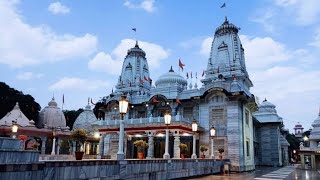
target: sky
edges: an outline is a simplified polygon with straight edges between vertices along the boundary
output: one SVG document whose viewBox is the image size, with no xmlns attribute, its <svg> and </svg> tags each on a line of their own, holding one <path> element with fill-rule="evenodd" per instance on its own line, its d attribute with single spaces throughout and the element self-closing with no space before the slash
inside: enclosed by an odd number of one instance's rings
<svg viewBox="0 0 320 180">
<path fill-rule="evenodd" d="M 178 58 L 185 64 L 185 71 L 201 74 L 205 70 L 215 29 L 222 24 L 226 15 L 230 22 L 241 28 L 239 35 L 245 51 L 247 70 L 254 86 L 250 91 L 261 100 L 265 99 L 276 105 L 277 112 L 283 119 L 285 126 L 292 131 L 295 124 L 300 122 L 306 130 L 311 128 L 311 124 L 318 116 L 320 104 L 320 63 L 318 58 L 320 54 L 320 0 L 203 0 L 199 1 L 191 0 L 110 0 L 106 1 L 94 0 L 65 0 L 57 1 L 43 0 L 39 1 L 0 0 L 0 80 L 23 93 L 32 95 L 43 109 L 53 96 L 61 108 L 63 95 L 64 101 L 63 109 L 76 110 L 85 106 L 89 96 L 95 102 L 104 96 L 110 94 L 116 83 L 121 70 L 123 60 L 128 49 L 134 46 L 135 39 L 139 40 L 140 47 L 146 52 L 150 70 L 150 76 L 154 80 L 169 70 L 171 65 L 178 72 Z M 225 8 L 220 8 L 223 3 L 227 3 Z M 137 33 L 131 30 L 136 27 Z"/>
</svg>

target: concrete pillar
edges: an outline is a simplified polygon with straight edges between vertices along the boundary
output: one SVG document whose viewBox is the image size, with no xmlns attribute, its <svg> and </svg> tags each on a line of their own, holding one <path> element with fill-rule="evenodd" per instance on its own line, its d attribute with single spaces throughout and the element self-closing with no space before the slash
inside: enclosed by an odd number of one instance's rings
<svg viewBox="0 0 320 180">
<path fill-rule="evenodd" d="M 149 145 L 148 149 L 148 153 L 146 158 L 149 159 L 155 158 L 154 157 L 154 133 L 155 135 L 154 131 L 149 131 L 147 132 L 148 136 L 148 145 Z"/>
<path fill-rule="evenodd" d="M 59 137 L 57 140 L 57 146 L 56 144 L 57 148 L 56 153 L 58 156 L 60 153 L 60 147 L 61 139 Z"/>
<path fill-rule="evenodd" d="M 316 170 L 316 166 L 315 155 L 311 155 L 311 166 L 312 170 Z"/>
<path fill-rule="evenodd" d="M 180 135 L 178 130 L 174 130 L 173 134 L 174 136 L 174 149 L 173 158 L 180 158 L 180 147 L 179 149 L 180 141 Z"/>
<path fill-rule="evenodd" d="M 191 157 L 192 159 L 196 159 L 197 158 L 196 151 L 196 135 L 194 132 L 193 137 L 193 153 Z"/>
<path fill-rule="evenodd" d="M 169 149 L 168 151 L 169 147 L 169 130 L 167 126 L 166 132 L 165 147 L 165 152 L 163 156 L 163 159 L 169 159 L 170 158 Z"/>
<path fill-rule="evenodd" d="M 46 137 L 42 137 L 41 140 L 42 140 L 41 153 L 41 154 L 45 154 L 46 147 L 46 143 L 47 139 Z"/>
<path fill-rule="evenodd" d="M 123 149 L 124 143 L 124 124 L 123 115 L 121 115 L 122 117 L 120 123 L 119 137 L 118 148 L 117 156 L 117 160 L 123 160 L 124 158 L 124 147 Z"/>
<path fill-rule="evenodd" d="M 301 168 L 304 169 L 305 169 L 305 162 L 304 155 L 302 154 L 300 154 L 301 164 Z"/>
</svg>

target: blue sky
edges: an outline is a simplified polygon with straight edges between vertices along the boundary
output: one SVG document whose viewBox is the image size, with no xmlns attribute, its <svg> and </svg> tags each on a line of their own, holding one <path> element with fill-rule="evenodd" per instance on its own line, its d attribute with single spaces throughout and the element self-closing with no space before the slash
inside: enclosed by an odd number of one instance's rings
<svg viewBox="0 0 320 180">
<path fill-rule="evenodd" d="M 0 76 L 2 81 L 15 88 L 33 96 L 43 109 L 54 94 L 59 105 L 62 105 L 62 93 L 65 97 L 64 109 L 76 109 L 84 107 L 89 96 L 96 102 L 101 97 L 110 93 L 115 84 L 121 69 L 122 61 L 128 48 L 134 46 L 134 39 L 137 38 L 141 47 L 146 51 L 151 71 L 151 78 L 155 80 L 162 74 L 168 71 L 171 64 L 177 71 L 179 57 L 185 65 L 186 71 L 201 74 L 206 67 L 213 35 L 215 28 L 223 22 L 227 14 L 229 21 L 241 28 L 240 37 L 245 50 L 247 69 L 254 85 L 251 91 L 262 100 L 266 98 L 277 106 L 278 114 L 283 117 L 286 127 L 292 130 L 295 123 L 300 122 L 306 129 L 310 128 L 313 121 L 318 115 L 320 103 L 320 64 L 318 58 L 320 54 L 320 0 L 307 0 L 303 1 L 295 0 L 245 0 L 241 1 L 233 0 L 203 0 L 199 1 L 171 0 L 116 0 L 100 1 L 96 0 L 70 1 L 21 1 L 17 0 L 7 1 L 0 1 Z M 136 34 L 130 29 L 134 27 L 138 29 Z M 226 1 L 226 8 L 219 8 Z"/>
</svg>

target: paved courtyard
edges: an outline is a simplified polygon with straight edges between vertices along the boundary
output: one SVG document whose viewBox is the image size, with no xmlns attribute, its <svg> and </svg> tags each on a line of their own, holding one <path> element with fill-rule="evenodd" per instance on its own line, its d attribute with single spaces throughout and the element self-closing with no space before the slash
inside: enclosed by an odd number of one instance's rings
<svg viewBox="0 0 320 180">
<path fill-rule="evenodd" d="M 229 176 L 228 174 L 222 175 L 217 174 L 198 178 L 193 178 L 193 180 L 246 180 L 297 180 L 319 180 L 320 178 L 320 171 L 304 170 L 300 169 L 295 166 L 287 166 L 282 168 L 266 167 L 260 167 L 255 170 L 256 171 L 241 173 L 231 173 Z"/>
</svg>

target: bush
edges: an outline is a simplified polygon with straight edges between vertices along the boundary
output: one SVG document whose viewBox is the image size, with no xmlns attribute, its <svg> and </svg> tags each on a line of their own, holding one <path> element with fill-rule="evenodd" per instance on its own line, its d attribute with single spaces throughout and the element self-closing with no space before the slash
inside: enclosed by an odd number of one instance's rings
<svg viewBox="0 0 320 180">
<path fill-rule="evenodd" d="M 186 152 L 188 147 L 187 144 L 183 143 L 180 143 L 179 145 L 180 151 L 181 153 L 185 153 Z"/>
<path fill-rule="evenodd" d="M 208 147 L 204 145 L 201 145 L 200 147 L 200 151 L 203 153 L 207 151 L 208 149 Z"/>
<path fill-rule="evenodd" d="M 83 129 L 82 128 L 74 130 L 71 134 L 72 139 L 75 141 L 77 141 L 82 143 L 87 139 L 88 135 L 88 133 Z"/>
<path fill-rule="evenodd" d="M 134 143 L 135 147 L 136 146 L 138 150 L 138 152 L 143 152 L 144 148 L 148 148 L 148 143 L 145 142 L 147 141 L 141 140 L 136 140 Z"/>
</svg>

